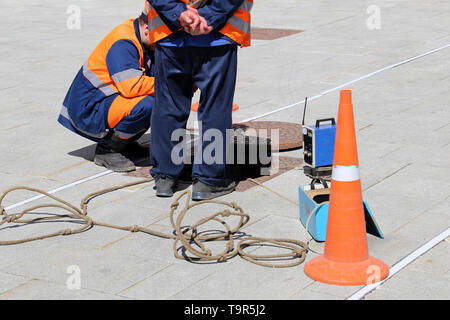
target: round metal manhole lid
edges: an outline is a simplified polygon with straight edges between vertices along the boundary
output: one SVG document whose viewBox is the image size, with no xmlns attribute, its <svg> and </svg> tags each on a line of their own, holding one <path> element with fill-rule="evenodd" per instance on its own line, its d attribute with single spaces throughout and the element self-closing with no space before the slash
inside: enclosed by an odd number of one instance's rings
<svg viewBox="0 0 450 320">
<path fill-rule="evenodd" d="M 292 149 L 301 148 L 303 144 L 303 137 L 301 124 L 287 122 L 273 121 L 254 121 L 250 122 L 245 122 L 233 124 L 233 128 L 236 132 L 240 132 L 245 135 L 262 137 L 271 139 L 271 145 L 272 149 L 277 149 L 281 151 Z M 278 132 L 278 146 L 277 143 L 276 132 Z M 272 134 L 274 134 L 273 139 Z"/>
</svg>

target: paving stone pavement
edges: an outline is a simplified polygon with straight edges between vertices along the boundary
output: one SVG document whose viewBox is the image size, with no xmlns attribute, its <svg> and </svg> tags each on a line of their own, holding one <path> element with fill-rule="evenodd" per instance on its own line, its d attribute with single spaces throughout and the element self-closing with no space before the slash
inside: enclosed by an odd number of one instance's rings
<svg viewBox="0 0 450 320">
<path fill-rule="evenodd" d="M 254 40 L 252 47 L 239 50 L 239 65 L 235 99 L 241 108 L 233 114 L 235 122 L 258 116 L 288 105 L 294 106 L 258 120 L 301 122 L 304 97 L 317 97 L 309 101 L 306 117 L 307 125 L 320 118 L 336 117 L 340 85 L 359 79 L 343 87 L 352 90 L 363 194 L 384 234 L 384 240 L 368 235 L 369 253 L 392 266 L 449 227 L 450 175 L 450 19 L 450 2 L 443 0 L 412 0 L 282 1 L 256 0 L 251 13 L 254 27 L 300 30 L 304 31 L 272 40 Z M 107 32 L 124 20 L 139 16 L 144 1 L 30 0 L 26 2 L 3 0 L 0 15 L 0 67 L 3 75 L 0 79 L 0 138 L 0 192 L 18 184 L 49 190 L 69 186 L 54 194 L 77 205 L 86 194 L 106 187 L 139 180 L 122 174 L 110 173 L 92 163 L 93 144 L 63 128 L 56 121 L 63 100 L 73 78 L 91 51 Z M 333 300 L 346 299 L 363 286 L 343 287 L 323 284 L 308 278 L 303 271 L 303 265 L 285 269 L 274 269 L 257 266 L 237 257 L 223 263 L 192 263 L 175 259 L 172 250 L 172 241 L 141 233 L 131 233 L 95 226 L 83 233 L 17 245 L 0 247 L 0 299 L 254 299 Z M 448 299 L 450 295 L 450 258 L 447 238 L 364 297 L 364 299 Z M 152 182 L 96 197 L 89 204 L 89 215 L 102 221 L 124 225 L 146 225 L 163 232 L 172 232 L 168 216 L 171 199 L 155 198 Z M 235 192 L 222 199 L 236 202 L 251 216 L 250 223 L 241 231 L 246 234 L 307 240 L 299 219 L 297 206 L 258 185 L 243 192 Z M 263 183 L 293 201 L 298 201 L 298 187 L 309 182 L 299 167 Z M 59 223 L 42 223 L 21 227 L 0 226 L 0 240 L 11 240 L 77 226 L 67 221 Z M 17 191 L 7 196 L 3 204 L 7 209 L 35 195 L 27 191 Z M 443 49 L 367 77 L 363 76 L 438 48 Z M 212 213 L 212 208 L 199 209 L 198 216 Z M 301 158 L 301 149 L 284 154 Z M 49 199 L 39 199 L 27 205 L 46 203 Z M 18 212 L 26 206 L 18 206 L 7 213 Z M 27 17 L 27 23 L 17 22 L 19 17 Z M 80 283 L 72 281 L 79 271 Z M 309 252 L 306 261 L 317 255 Z M 89 181 L 73 185 L 82 178 Z M 214 245 L 214 250 L 222 250 L 221 245 Z"/>
</svg>

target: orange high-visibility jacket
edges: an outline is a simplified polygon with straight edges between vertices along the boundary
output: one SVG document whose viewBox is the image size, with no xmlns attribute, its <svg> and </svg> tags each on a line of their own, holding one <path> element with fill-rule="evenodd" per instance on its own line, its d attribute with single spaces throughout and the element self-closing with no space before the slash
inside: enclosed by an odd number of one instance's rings
<svg viewBox="0 0 450 320">
<path fill-rule="evenodd" d="M 150 95 L 154 96 L 154 77 L 149 76 L 149 66 L 148 55 L 141 42 L 139 31 L 139 21 L 135 19 L 130 19 L 113 29 L 98 45 L 78 72 L 65 98 L 58 121 L 68 128 L 89 138 L 99 139 L 105 136 L 107 132 L 105 115 L 102 111 L 102 104 L 110 102 L 118 96 L 126 98 L 115 102 L 115 106 L 127 111 L 130 107 L 129 100 L 133 98 L 138 99 Z M 117 106 L 122 100 L 123 106 Z"/>
<path fill-rule="evenodd" d="M 243 47 L 250 46 L 251 38 L 251 18 L 250 11 L 253 4 L 253 0 L 245 0 L 240 6 L 226 22 L 225 25 L 217 31 L 235 41 Z M 156 11 L 147 0 L 146 2 L 146 9 L 148 17 L 148 22 L 151 42 L 154 43 L 172 34 L 173 33 Z M 178 1 L 195 6 L 195 3 L 202 2 L 208 4 L 206 0 L 178 0 Z"/>
</svg>

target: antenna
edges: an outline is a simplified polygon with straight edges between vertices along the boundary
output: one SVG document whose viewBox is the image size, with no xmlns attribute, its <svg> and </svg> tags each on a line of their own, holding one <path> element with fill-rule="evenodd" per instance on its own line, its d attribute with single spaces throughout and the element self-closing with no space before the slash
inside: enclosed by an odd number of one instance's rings
<svg viewBox="0 0 450 320">
<path fill-rule="evenodd" d="M 303 115 L 302 126 L 304 126 L 305 122 L 306 107 L 307 105 L 307 97 L 305 97 L 305 101 Z"/>
</svg>

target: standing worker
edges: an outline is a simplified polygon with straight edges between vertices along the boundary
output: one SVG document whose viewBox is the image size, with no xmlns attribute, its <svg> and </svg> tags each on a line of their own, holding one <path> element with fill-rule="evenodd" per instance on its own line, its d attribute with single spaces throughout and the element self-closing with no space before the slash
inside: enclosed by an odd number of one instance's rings
<svg viewBox="0 0 450 320">
<path fill-rule="evenodd" d="M 150 43 L 147 17 L 145 11 L 139 18 L 126 21 L 111 31 L 100 43 L 89 57 L 76 76 L 65 98 L 58 121 L 67 128 L 84 137 L 97 142 L 94 158 L 95 163 L 117 172 L 126 172 L 135 170 L 135 164 L 128 159 L 127 155 L 149 156 L 149 150 L 135 141 L 149 129 L 152 109 L 154 105 L 154 79 L 152 75 L 151 64 L 153 48 Z"/>
<path fill-rule="evenodd" d="M 232 106 L 236 81 L 237 63 L 237 46 L 250 46 L 250 11 L 254 0 L 147 0 L 146 5 L 151 43 L 156 43 L 155 56 L 155 106 L 151 119 L 150 160 L 153 167 L 150 172 L 156 180 L 156 196 L 169 197 L 173 195 L 177 180 L 185 164 L 174 163 L 171 157 L 174 147 L 181 141 L 172 141 L 171 136 L 174 131 L 181 128 L 185 129 L 190 112 L 193 89 L 197 86 L 201 92 L 198 116 L 202 128 L 201 136 L 209 129 L 219 130 L 225 142 L 226 130 L 232 128 Z M 203 160 L 197 161 L 202 152 L 211 142 L 202 140 L 194 162 L 192 171 L 193 185 L 192 200 L 210 199 L 233 192 L 235 188 L 235 182 L 225 179 L 226 149 L 228 144 L 223 142 L 222 159 L 211 164 L 206 164 Z"/>
</svg>

